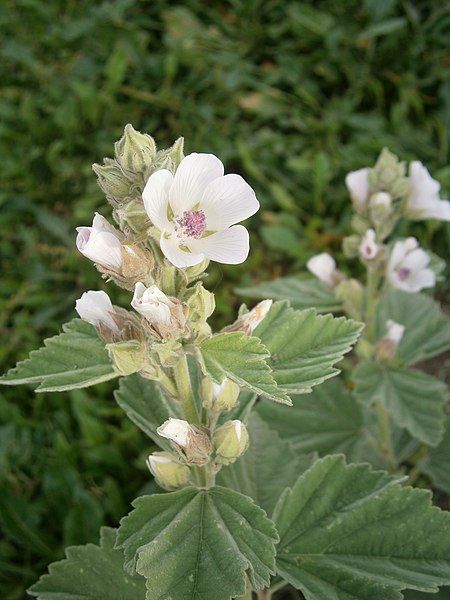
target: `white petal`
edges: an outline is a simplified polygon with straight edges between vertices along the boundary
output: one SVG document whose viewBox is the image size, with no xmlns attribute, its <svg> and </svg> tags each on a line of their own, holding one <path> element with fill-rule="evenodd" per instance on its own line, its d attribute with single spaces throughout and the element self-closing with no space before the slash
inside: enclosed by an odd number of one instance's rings
<svg viewBox="0 0 450 600">
<path fill-rule="evenodd" d="M 118 327 L 111 315 L 114 311 L 114 309 L 109 297 L 104 291 L 89 291 L 82 294 L 82 295 L 76 302 L 75 308 L 80 317 L 81 318 L 95 326 L 97 326 L 101 323 L 106 324 L 112 331 L 118 331 Z"/>
<path fill-rule="evenodd" d="M 421 216 L 423 218 L 433 219 L 445 221 L 450 221 L 450 202 L 447 200 L 442 200 L 438 199 L 434 200 L 428 204 L 427 208 L 422 211 Z"/>
<path fill-rule="evenodd" d="M 414 292 L 418 292 L 422 290 L 422 289 L 434 287 L 436 281 L 436 277 L 434 272 L 430 269 L 424 269 L 412 273 L 408 280 L 409 291 Z"/>
<path fill-rule="evenodd" d="M 162 231 L 166 231 L 171 229 L 168 219 L 167 213 L 169 198 L 169 191 L 173 181 L 173 176 L 171 172 L 166 169 L 161 169 L 152 174 L 149 178 L 144 188 L 142 195 L 145 209 L 152 223 Z"/>
<path fill-rule="evenodd" d="M 333 282 L 333 275 L 336 269 L 336 263 L 334 259 L 327 253 L 320 253 L 322 254 L 316 255 L 309 259 L 306 265 L 309 271 L 319 279 L 328 285 L 331 285 Z"/>
<path fill-rule="evenodd" d="M 94 262 L 106 267 L 114 269 L 120 269 L 122 264 L 121 241 L 112 233 L 91 229 L 88 239 L 85 238 L 81 244 L 80 240 L 80 236 L 84 236 L 86 228 L 80 228 L 77 238 L 77 246 L 82 254 Z"/>
<path fill-rule="evenodd" d="M 92 228 L 99 232 L 107 232 L 115 235 L 119 239 L 123 239 L 124 235 L 117 229 L 106 220 L 103 216 L 96 212 L 92 224 Z"/>
<path fill-rule="evenodd" d="M 426 267 L 430 261 L 429 255 L 422 248 L 418 248 L 412 251 L 401 261 L 401 266 L 409 269 L 412 271 L 417 271 L 422 269 Z"/>
<path fill-rule="evenodd" d="M 177 268 L 186 268 L 198 264 L 204 259 L 204 255 L 192 252 L 188 252 L 181 249 L 180 246 L 181 241 L 174 235 L 166 237 L 163 233 L 160 240 L 160 244 L 161 250 L 167 259 Z"/>
<path fill-rule="evenodd" d="M 193 153 L 185 157 L 181 162 L 176 171 L 169 195 L 169 201 L 175 215 L 181 216 L 184 211 L 192 209 L 195 205 L 199 203 L 208 184 L 216 178 L 223 176 L 224 170 L 222 162 L 215 156 L 211 154 Z"/>
<path fill-rule="evenodd" d="M 245 261 L 249 252 L 249 234 L 245 227 L 241 225 L 236 225 L 227 229 L 197 240 L 189 240 L 189 245 L 194 252 L 200 252 L 207 258 L 223 264 L 239 264 Z"/>
<path fill-rule="evenodd" d="M 404 259 L 409 252 L 415 249 L 418 245 L 417 239 L 411 237 L 404 240 L 400 240 L 395 243 L 389 258 L 388 265 L 388 271 L 394 270 Z"/>
<path fill-rule="evenodd" d="M 201 209 L 205 212 L 207 221 L 207 229 L 211 231 L 219 231 L 227 228 L 251 216 L 257 212 L 259 208 L 259 203 L 252 188 L 248 185 L 242 177 L 236 174 L 228 174 L 213 181 L 206 188 L 200 203 Z"/>
<path fill-rule="evenodd" d="M 369 189 L 368 175 L 370 170 L 369 168 L 363 168 L 349 173 L 348 173 L 345 179 L 345 182 L 355 206 L 359 210 L 364 210 L 367 201 Z"/>
</svg>

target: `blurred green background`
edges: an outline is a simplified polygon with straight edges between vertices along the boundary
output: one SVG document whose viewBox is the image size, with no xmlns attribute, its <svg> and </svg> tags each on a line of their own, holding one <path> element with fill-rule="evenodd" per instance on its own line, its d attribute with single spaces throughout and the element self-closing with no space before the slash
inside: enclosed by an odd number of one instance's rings
<svg viewBox="0 0 450 600">
<path fill-rule="evenodd" d="M 217 292 L 217 326 L 232 319 L 238 305 L 232 287 L 302 269 L 309 255 L 327 249 L 338 253 L 341 239 L 349 230 L 349 203 L 344 184 L 345 172 L 373 163 L 383 145 L 407 159 L 420 158 L 447 191 L 450 186 L 447 126 L 450 102 L 448 35 L 450 12 L 445 2 L 385 0 L 230 0 L 226 1 L 112 0 L 3 0 L 0 5 L 0 201 L 1 208 L 0 359 L 2 372 L 23 357 L 74 315 L 74 301 L 83 291 L 103 286 L 95 269 L 74 250 L 74 226 L 91 222 L 93 210 L 109 215 L 90 165 L 112 154 L 112 146 L 127 122 L 153 135 L 162 148 L 183 134 L 187 151 L 210 151 L 222 158 L 228 172 L 240 172 L 254 186 L 263 208 L 253 222 L 251 259 L 242 267 L 214 267 L 208 286 Z M 100 523 L 114 524 L 126 512 L 130 499 L 149 483 L 142 456 L 151 449 L 146 439 L 121 415 L 112 398 L 112 385 L 106 384 L 86 391 L 40 396 L 25 388 L 2 389 L 0 399 L 0 597 L 9 600 L 24 598 L 24 590 L 42 573 L 48 563 L 62 556 L 65 545 L 95 540 Z M 413 227 L 425 245 L 442 256 L 448 254 L 450 226 L 427 222 Z M 127 294 L 113 298 L 128 304 Z"/>
</svg>

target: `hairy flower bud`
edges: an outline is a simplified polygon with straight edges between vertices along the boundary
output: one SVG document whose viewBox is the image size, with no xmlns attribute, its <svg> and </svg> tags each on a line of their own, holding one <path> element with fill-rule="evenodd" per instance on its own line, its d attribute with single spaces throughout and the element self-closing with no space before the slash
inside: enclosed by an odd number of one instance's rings
<svg viewBox="0 0 450 600">
<path fill-rule="evenodd" d="M 136 283 L 134 295 L 131 304 L 135 310 L 145 317 L 154 330 L 162 339 L 179 337 L 184 332 L 186 324 L 186 318 L 182 304 L 177 298 L 170 298 L 163 293 L 155 284 L 147 288 L 142 282 Z"/>
<path fill-rule="evenodd" d="M 343 278 L 342 274 L 336 269 L 336 261 L 327 253 L 323 253 L 314 256 L 308 260 L 307 265 L 308 270 L 320 280 L 329 288 L 334 288 Z"/>
<path fill-rule="evenodd" d="M 372 221 L 377 227 L 380 226 L 388 220 L 389 220 L 392 214 L 392 200 L 391 195 L 385 192 L 379 192 L 372 195 L 369 202 L 370 206 L 370 216 Z"/>
<path fill-rule="evenodd" d="M 252 310 L 242 315 L 232 324 L 224 328 L 222 331 L 229 332 L 241 331 L 248 336 L 251 336 L 258 325 L 262 322 L 269 312 L 273 302 L 272 300 L 264 300 L 256 305 Z"/>
<path fill-rule="evenodd" d="M 354 258 L 358 256 L 359 250 L 359 246 L 361 241 L 360 236 L 356 235 L 351 235 L 344 238 L 342 244 L 342 249 L 345 257 L 350 258 Z"/>
<path fill-rule="evenodd" d="M 229 379 L 225 378 L 220 385 L 215 383 L 209 378 L 203 378 L 201 385 L 201 394 L 203 402 L 203 406 L 216 412 L 228 411 L 235 406 L 238 400 L 240 389 L 238 385 Z"/>
<path fill-rule="evenodd" d="M 113 332 L 118 332 L 118 326 L 113 317 L 114 313 L 114 308 L 108 295 L 103 291 L 89 291 L 84 293 L 76 302 L 75 308 L 81 319 L 97 327 L 103 326 Z"/>
<path fill-rule="evenodd" d="M 100 187 L 107 197 L 115 206 L 129 195 L 132 183 L 125 175 L 116 161 L 105 159 L 105 165 L 94 164 L 92 167 L 97 176 L 97 180 Z"/>
<path fill-rule="evenodd" d="M 189 483 L 190 475 L 190 471 L 189 467 L 176 461 L 172 455 L 168 452 L 156 452 L 148 456 L 146 463 L 150 471 L 154 476 L 156 481 L 160 487 L 170 491 L 183 487 Z"/>
<path fill-rule="evenodd" d="M 238 420 L 232 420 L 219 427 L 214 433 L 213 439 L 216 452 L 216 462 L 224 464 L 232 464 L 240 456 L 245 452 L 248 447 L 249 442 L 249 438 L 247 430 L 244 424 Z"/>
<path fill-rule="evenodd" d="M 130 123 L 125 126 L 123 137 L 115 144 L 115 151 L 116 157 L 122 168 L 133 173 L 144 174 L 151 166 L 156 154 L 156 145 L 152 137 L 146 134 L 143 134 L 135 130 Z"/>
<path fill-rule="evenodd" d="M 76 243 L 78 250 L 86 257 L 98 264 L 116 271 L 120 271 L 122 264 L 122 246 L 123 234 L 111 225 L 104 217 L 96 212 L 91 227 L 84 226 L 76 228 L 77 233 Z"/>
<path fill-rule="evenodd" d="M 170 418 L 157 428 L 157 433 L 161 436 L 171 441 L 174 448 L 179 454 L 188 464 L 197 465 L 202 465 L 209 461 L 212 448 L 209 437 L 203 428 L 191 425 L 186 420 Z"/>
<path fill-rule="evenodd" d="M 215 298 L 214 294 L 205 289 L 202 283 L 198 282 L 193 289 L 190 297 L 186 302 L 189 309 L 189 315 L 191 320 L 198 321 L 198 320 L 203 321 L 207 320 L 210 315 L 214 312 L 215 306 Z"/>
</svg>

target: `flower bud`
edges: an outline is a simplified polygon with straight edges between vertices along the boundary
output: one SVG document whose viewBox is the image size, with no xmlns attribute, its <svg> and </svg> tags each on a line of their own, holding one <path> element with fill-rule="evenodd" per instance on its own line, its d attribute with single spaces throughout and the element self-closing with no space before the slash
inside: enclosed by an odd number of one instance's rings
<svg viewBox="0 0 450 600">
<path fill-rule="evenodd" d="M 170 418 L 157 428 L 157 433 L 161 436 L 171 441 L 174 448 L 187 463 L 200 466 L 209 461 L 211 450 L 211 443 L 209 437 L 203 428 L 191 425 L 186 421 L 179 419 Z"/>
<path fill-rule="evenodd" d="M 119 165 L 116 161 L 108 160 L 107 163 L 105 159 L 105 165 L 93 164 L 93 170 L 97 176 L 97 180 L 100 187 L 106 195 L 109 200 L 113 200 L 113 205 L 118 205 L 120 200 L 122 200 L 129 195 L 132 183 L 121 170 Z"/>
<path fill-rule="evenodd" d="M 342 247 L 344 255 L 348 258 L 354 258 L 358 256 L 359 250 L 360 241 L 360 236 L 356 235 L 351 235 L 344 238 L 342 243 Z"/>
<path fill-rule="evenodd" d="M 179 337 L 184 331 L 186 326 L 186 316 L 185 316 L 182 303 L 177 298 L 170 298 L 163 293 L 155 284 L 147 288 L 142 282 L 136 283 L 134 295 L 131 304 L 135 310 L 145 317 L 156 333 L 163 339 Z"/>
<path fill-rule="evenodd" d="M 249 438 L 247 430 L 244 424 L 238 420 L 232 420 L 224 424 L 215 431 L 213 439 L 216 452 L 216 462 L 224 464 L 231 464 L 246 451 L 249 442 Z"/>
<path fill-rule="evenodd" d="M 83 255 L 99 265 L 118 271 L 120 270 L 122 263 L 122 244 L 123 234 L 111 225 L 104 217 L 96 212 L 91 227 L 79 227 L 75 230 L 78 232 L 76 243 L 78 249 Z"/>
<path fill-rule="evenodd" d="M 239 317 L 234 323 L 226 327 L 221 331 L 231 332 L 240 331 L 244 332 L 246 336 L 251 336 L 258 325 L 262 322 L 269 312 L 273 302 L 272 300 L 264 300 L 256 305 L 253 309 Z"/>
<path fill-rule="evenodd" d="M 229 379 L 225 378 L 220 385 L 215 383 L 209 378 L 203 378 L 201 385 L 201 393 L 203 401 L 203 406 L 216 412 L 222 412 L 227 411 L 234 407 L 238 400 L 240 389 L 238 385 Z"/>
<path fill-rule="evenodd" d="M 391 359 L 394 357 L 397 348 L 403 336 L 405 330 L 404 326 L 392 320 L 388 320 L 386 323 L 386 333 L 379 341 L 376 346 L 376 353 L 382 358 L 387 359 Z"/>
<path fill-rule="evenodd" d="M 350 194 L 355 211 L 360 214 L 365 214 L 369 192 L 369 176 L 370 168 L 363 168 L 349 173 L 348 173 L 345 179 L 346 186 Z"/>
<path fill-rule="evenodd" d="M 370 262 L 377 258 L 381 247 L 376 241 L 376 232 L 372 229 L 368 229 L 364 235 L 359 246 L 359 254 L 362 261 Z"/>
<path fill-rule="evenodd" d="M 106 347 L 112 361 L 121 375 L 125 376 L 140 371 L 145 359 L 145 349 L 139 341 L 135 340 L 130 340 L 116 343 L 107 344 Z"/>
<path fill-rule="evenodd" d="M 89 291 L 84 293 L 76 302 L 75 308 L 80 318 L 98 328 L 103 326 L 115 333 L 119 330 L 118 326 L 113 318 L 114 312 L 114 308 L 108 295 L 103 291 Z"/>
<path fill-rule="evenodd" d="M 143 134 L 135 130 L 131 124 L 126 124 L 123 137 L 115 144 L 115 151 L 116 157 L 122 168 L 137 174 L 145 173 L 147 169 L 151 167 L 153 161 L 156 155 L 156 145 L 152 137 L 146 134 Z"/>
<path fill-rule="evenodd" d="M 157 483 L 161 487 L 170 491 L 178 489 L 188 484 L 190 477 L 190 471 L 189 467 L 178 462 L 174 458 L 169 452 L 156 452 L 148 456 L 146 463 L 150 471 L 154 476 Z"/>
<path fill-rule="evenodd" d="M 323 253 L 314 256 L 308 260 L 307 265 L 308 270 L 320 280 L 329 288 L 334 288 L 343 278 L 342 274 L 336 269 L 336 263 L 332 257 L 327 253 Z"/>
<path fill-rule="evenodd" d="M 206 321 L 210 315 L 214 312 L 215 306 L 215 295 L 205 289 L 202 283 L 198 282 L 193 289 L 192 293 L 186 303 L 189 308 L 189 316 L 191 321 Z"/>
</svg>

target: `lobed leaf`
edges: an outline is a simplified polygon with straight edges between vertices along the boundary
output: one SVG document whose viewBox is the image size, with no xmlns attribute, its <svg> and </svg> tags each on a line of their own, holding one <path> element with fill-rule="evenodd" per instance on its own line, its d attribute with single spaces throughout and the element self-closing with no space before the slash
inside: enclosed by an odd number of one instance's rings
<svg viewBox="0 0 450 600">
<path fill-rule="evenodd" d="M 435 487 L 449 494 L 450 494 L 450 415 L 447 415 L 446 420 L 445 432 L 443 437 L 438 446 L 429 449 L 427 457 L 422 465 L 421 471 L 429 476 Z"/>
</svg>

